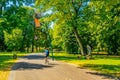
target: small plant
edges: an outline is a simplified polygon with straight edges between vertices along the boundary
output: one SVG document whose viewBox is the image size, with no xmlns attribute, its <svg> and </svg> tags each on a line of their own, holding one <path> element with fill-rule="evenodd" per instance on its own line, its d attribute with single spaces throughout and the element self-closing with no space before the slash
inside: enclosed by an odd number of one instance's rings
<svg viewBox="0 0 120 80">
<path fill-rule="evenodd" d="M 13 59 L 17 59 L 17 54 L 15 53 L 13 53 Z"/>
</svg>

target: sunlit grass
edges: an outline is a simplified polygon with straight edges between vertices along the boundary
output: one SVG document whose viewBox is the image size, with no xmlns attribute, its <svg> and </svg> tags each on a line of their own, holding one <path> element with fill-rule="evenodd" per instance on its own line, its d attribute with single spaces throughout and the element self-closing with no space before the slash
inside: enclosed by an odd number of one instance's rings
<svg viewBox="0 0 120 80">
<path fill-rule="evenodd" d="M 78 55 L 69 54 L 63 53 L 54 53 L 54 57 L 56 60 L 60 60 L 65 62 L 74 64 L 81 68 L 82 67 L 91 69 L 102 72 L 103 73 L 105 73 L 113 75 L 120 76 L 120 57 L 116 56 L 112 56 L 102 55 L 96 55 L 98 56 L 94 55 L 91 57 L 94 59 L 87 60 L 83 58 L 85 57 L 80 57 L 80 59 L 77 58 Z"/>
<path fill-rule="evenodd" d="M 7 80 L 9 73 L 9 71 L 0 71 L 0 80 Z"/>
<path fill-rule="evenodd" d="M 8 79 L 8 76 L 12 66 L 12 67 L 16 60 L 10 60 L 3 63 L 2 63 L 2 65 L 0 65 L 0 80 L 7 80 Z M 1 64 L 1 63 L 0 64 Z"/>
<path fill-rule="evenodd" d="M 10 53 L 4 52 L 2 53 L 0 53 L 0 80 L 7 80 L 9 75 L 9 73 L 12 67 L 16 61 L 17 59 L 16 60 L 14 59 L 13 58 L 13 53 L 16 53 L 14 52 Z M 26 53 L 17 53 L 17 55 L 18 57 L 26 55 Z"/>
</svg>

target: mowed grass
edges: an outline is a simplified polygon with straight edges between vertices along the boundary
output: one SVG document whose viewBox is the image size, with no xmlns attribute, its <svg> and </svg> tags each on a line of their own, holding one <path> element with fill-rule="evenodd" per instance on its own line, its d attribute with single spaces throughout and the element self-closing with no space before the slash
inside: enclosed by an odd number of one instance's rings
<svg viewBox="0 0 120 80">
<path fill-rule="evenodd" d="M 65 62 L 74 64 L 81 68 L 84 68 L 82 67 L 87 68 L 94 70 L 104 73 L 120 77 L 120 56 L 114 56 L 100 55 L 93 55 L 92 58 L 94 59 L 87 60 L 83 58 L 85 57 L 80 57 L 80 59 L 76 58 L 79 56 L 77 55 L 62 53 L 54 53 L 54 57 L 56 60 L 60 60 Z"/>
<path fill-rule="evenodd" d="M 13 53 L 3 52 L 1 53 L 0 51 L 0 80 L 7 80 L 8 78 L 8 76 L 12 66 L 13 66 L 16 61 L 16 60 L 13 59 Z M 18 57 L 26 55 L 26 53 L 17 53 L 17 55 Z M 14 51 L 14 53 L 15 53 L 15 52 Z"/>
</svg>

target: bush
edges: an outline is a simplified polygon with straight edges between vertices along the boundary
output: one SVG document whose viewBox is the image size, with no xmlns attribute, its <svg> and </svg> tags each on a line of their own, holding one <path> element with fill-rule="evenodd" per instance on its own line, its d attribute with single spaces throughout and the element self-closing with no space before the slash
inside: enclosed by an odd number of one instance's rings
<svg viewBox="0 0 120 80">
<path fill-rule="evenodd" d="M 4 32 L 4 36 L 5 40 L 4 41 L 7 47 L 7 50 L 10 51 L 15 50 L 19 50 L 21 48 L 23 39 L 22 32 L 23 31 L 17 28 L 15 29 L 13 29 L 11 34 L 6 32 L 5 30 Z"/>
</svg>

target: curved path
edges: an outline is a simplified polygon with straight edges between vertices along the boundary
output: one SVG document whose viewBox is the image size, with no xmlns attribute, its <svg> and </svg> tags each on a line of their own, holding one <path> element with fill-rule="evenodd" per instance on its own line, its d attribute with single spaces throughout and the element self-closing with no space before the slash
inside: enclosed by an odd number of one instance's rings
<svg viewBox="0 0 120 80">
<path fill-rule="evenodd" d="M 49 65 L 47 64 L 45 64 L 44 60 L 44 56 L 41 54 L 37 54 L 33 53 L 29 55 L 18 60 L 16 64 L 13 67 L 10 73 L 9 79 L 7 80 L 117 80 L 119 79 L 115 79 L 112 77 L 98 73 L 97 72 L 85 69 L 78 68 L 78 67 L 73 65 L 58 61 L 54 61 L 50 60 Z"/>
</svg>

